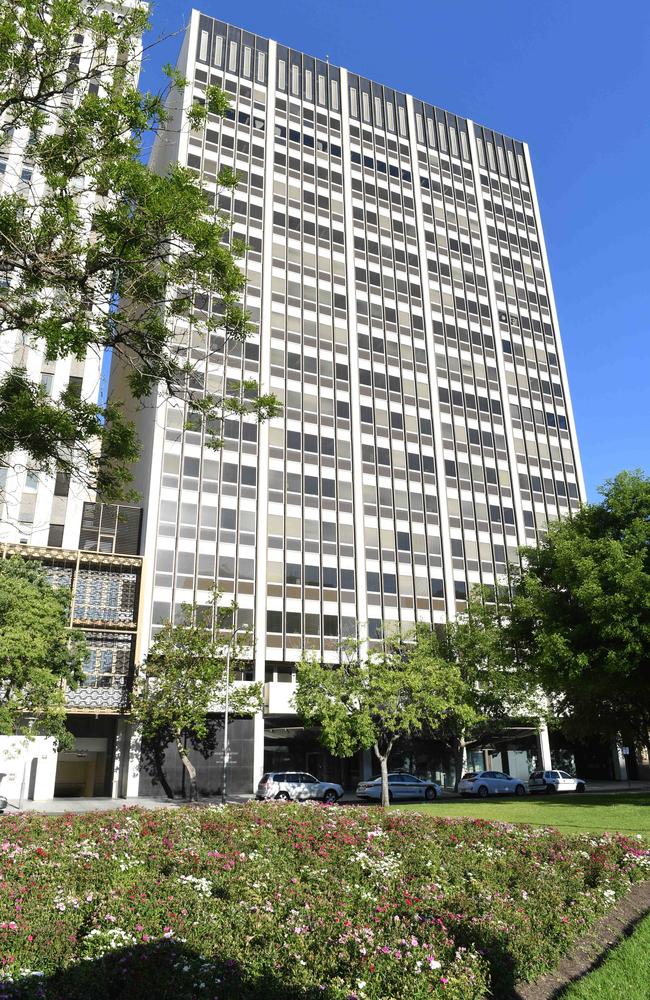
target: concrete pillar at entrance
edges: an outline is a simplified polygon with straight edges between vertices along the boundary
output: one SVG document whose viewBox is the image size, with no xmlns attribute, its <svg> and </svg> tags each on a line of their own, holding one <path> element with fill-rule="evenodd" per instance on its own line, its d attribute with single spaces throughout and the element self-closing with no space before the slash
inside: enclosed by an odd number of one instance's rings
<svg viewBox="0 0 650 1000">
<path fill-rule="evenodd" d="M 251 792 L 255 791 L 264 771 L 264 745 L 265 741 L 264 720 L 264 716 L 262 712 L 258 712 L 253 719 L 253 762 L 252 785 Z"/>
<path fill-rule="evenodd" d="M 626 760 L 622 750 L 622 746 L 617 740 L 612 739 L 610 746 L 612 755 L 612 760 L 614 772 L 614 780 L 620 781 L 624 781 L 628 779 Z"/>
<path fill-rule="evenodd" d="M 141 738 L 139 733 L 125 718 L 119 718 L 117 726 L 116 747 L 113 772 L 112 793 L 113 797 L 129 798 L 138 796 L 139 786 Z"/>
<path fill-rule="evenodd" d="M 538 763 L 538 767 L 543 770 L 552 770 L 552 764 L 549 739 L 547 726 L 545 722 L 541 722 L 539 726 L 537 735 L 539 756 Z"/>
</svg>

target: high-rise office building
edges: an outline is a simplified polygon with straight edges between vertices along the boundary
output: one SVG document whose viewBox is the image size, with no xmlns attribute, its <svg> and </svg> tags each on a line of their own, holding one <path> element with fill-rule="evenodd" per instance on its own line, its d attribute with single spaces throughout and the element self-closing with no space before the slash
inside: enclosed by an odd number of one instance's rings
<svg viewBox="0 0 650 1000">
<path fill-rule="evenodd" d="M 159 171 L 176 162 L 196 172 L 213 208 L 231 215 L 234 233 L 245 239 L 246 305 L 257 331 L 243 346 L 213 335 L 207 344 L 187 325 L 178 329 L 177 344 L 197 370 L 197 388 L 220 392 L 224 373 L 231 391 L 249 377 L 283 401 L 284 416 L 262 425 L 226 420 L 223 451 L 209 451 L 198 415 L 162 395 L 137 417 L 144 448 L 135 478 L 145 506 L 142 648 L 181 605 L 207 599 L 215 583 L 238 604 L 237 623 L 252 626 L 256 641 L 245 676 L 265 683 L 265 717 L 239 722 L 233 752 L 234 787 L 249 790 L 264 768 L 312 768 L 320 753 L 313 734 L 303 733 L 291 708 L 295 664 L 304 649 L 336 662 L 340 637 L 360 631 L 370 644 L 379 642 L 382 630 L 444 620 L 464 607 L 472 586 L 498 583 L 522 544 L 533 543 L 548 522 L 568 514 L 585 497 L 577 441 L 529 150 L 524 143 L 341 68 L 193 11 L 177 67 L 189 83 L 168 130 L 157 137 L 151 163 Z M 180 119 L 214 82 L 231 98 L 231 111 L 195 130 Z M 234 193 L 218 193 L 217 175 L 224 165 L 236 169 L 241 179 Z M 197 294 L 195 312 L 203 319 L 220 304 Z"/>
</svg>

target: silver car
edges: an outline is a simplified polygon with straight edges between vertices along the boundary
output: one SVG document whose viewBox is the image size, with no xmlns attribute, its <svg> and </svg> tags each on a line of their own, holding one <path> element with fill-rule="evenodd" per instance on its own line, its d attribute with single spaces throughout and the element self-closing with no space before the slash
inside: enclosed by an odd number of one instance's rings
<svg viewBox="0 0 650 1000">
<path fill-rule="evenodd" d="M 275 799 L 289 801 L 302 801 L 310 799 L 320 800 L 329 804 L 336 803 L 344 794 L 344 787 L 332 782 L 322 782 L 312 775 L 305 772 L 268 772 L 263 775 L 257 787 L 256 798 L 260 800 Z"/>
<path fill-rule="evenodd" d="M 458 791 L 462 796 L 473 795 L 484 798 L 490 795 L 497 795 L 514 794 L 518 796 L 526 795 L 526 789 L 522 780 L 499 771 L 483 771 L 465 773 L 458 785 Z"/>
<path fill-rule="evenodd" d="M 388 775 L 389 795 L 389 801 L 412 799 L 422 799 L 428 801 L 432 801 L 440 797 L 443 793 L 442 786 L 432 781 L 428 781 L 404 772 L 395 772 Z M 357 798 L 381 800 L 381 776 L 358 783 L 356 791 Z"/>
<path fill-rule="evenodd" d="M 561 770 L 549 770 L 547 771 L 538 771 L 531 773 L 529 780 L 529 789 L 531 793 L 536 792 L 543 792 L 548 794 L 555 793 L 562 791 L 569 792 L 584 792 L 586 788 L 586 784 L 585 780 L 570 775 L 566 772 Z"/>
</svg>

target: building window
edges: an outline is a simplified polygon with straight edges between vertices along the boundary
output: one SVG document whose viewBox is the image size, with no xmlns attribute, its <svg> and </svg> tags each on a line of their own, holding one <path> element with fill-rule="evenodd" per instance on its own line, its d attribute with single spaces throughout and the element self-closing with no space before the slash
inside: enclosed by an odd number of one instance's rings
<svg viewBox="0 0 650 1000">
<path fill-rule="evenodd" d="M 237 42 L 231 40 L 229 46 L 228 71 L 232 73 L 237 73 L 238 53 L 238 47 Z"/>
<path fill-rule="evenodd" d="M 49 530 L 47 545 L 51 547 L 61 547 L 63 542 L 64 525 L 60 524 L 51 524 Z"/>
<path fill-rule="evenodd" d="M 67 497 L 69 493 L 70 483 L 70 475 L 65 472 L 59 471 L 56 475 L 54 490 L 54 495 L 60 497 Z"/>
<path fill-rule="evenodd" d="M 245 46 L 243 53 L 243 69 L 242 71 L 245 78 L 249 79 L 251 75 L 252 63 L 252 51 L 250 46 Z"/>
<path fill-rule="evenodd" d="M 263 84 L 265 82 L 266 66 L 266 54 L 262 51 L 257 51 L 257 71 L 256 78 L 258 82 Z"/>
<path fill-rule="evenodd" d="M 407 532 L 401 532 L 397 531 L 397 547 L 399 551 L 411 551 L 411 545 L 410 534 Z"/>
<path fill-rule="evenodd" d="M 368 637 L 371 639 L 380 639 L 382 635 L 382 623 L 380 619 L 370 618 L 368 621 Z"/>
<path fill-rule="evenodd" d="M 282 633 L 282 611 L 267 610 L 267 631 L 271 633 Z"/>
</svg>

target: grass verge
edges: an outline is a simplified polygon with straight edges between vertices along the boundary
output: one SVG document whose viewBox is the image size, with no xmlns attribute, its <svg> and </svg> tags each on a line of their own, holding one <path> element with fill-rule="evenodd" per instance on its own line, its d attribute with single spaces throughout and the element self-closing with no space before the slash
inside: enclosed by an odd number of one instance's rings
<svg viewBox="0 0 650 1000">
<path fill-rule="evenodd" d="M 431 804 L 406 804 L 393 807 L 408 810 L 412 809 L 429 814 L 454 818 L 466 817 L 543 826 L 551 826 L 567 834 L 603 833 L 607 832 L 624 834 L 628 836 L 641 835 L 645 840 L 650 841 L 650 794 L 588 794 L 579 795 L 527 796 L 521 799 L 507 798 L 482 801 L 471 799 L 443 798 Z"/>
<path fill-rule="evenodd" d="M 630 937 L 624 940 L 609 953 L 602 964 L 595 970 L 563 991 L 560 1000 L 624 1000 L 647 1000 L 650 996 L 650 916 L 646 916 L 637 926 Z"/>
</svg>

